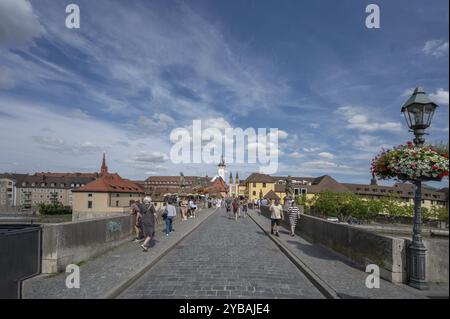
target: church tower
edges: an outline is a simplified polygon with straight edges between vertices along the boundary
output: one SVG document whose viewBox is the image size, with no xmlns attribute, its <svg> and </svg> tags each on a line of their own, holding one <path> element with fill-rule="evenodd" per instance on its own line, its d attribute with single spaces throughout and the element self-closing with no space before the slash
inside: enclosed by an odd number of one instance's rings
<svg viewBox="0 0 450 319">
<path fill-rule="evenodd" d="M 237 172 L 236 171 L 235 182 L 234 180 L 235 184 L 235 192 L 236 196 L 239 196 L 239 177 Z"/>
<path fill-rule="evenodd" d="M 221 157 L 221 160 L 219 164 L 218 165 L 218 171 L 217 175 L 220 176 L 223 180 L 224 182 L 225 180 L 225 170 L 226 166 L 224 161 L 223 154 Z"/>
<path fill-rule="evenodd" d="M 229 181 L 229 194 L 230 196 L 233 195 L 233 179 L 232 172 L 230 172 Z"/>
<path fill-rule="evenodd" d="M 102 176 L 108 174 L 108 166 L 106 164 L 106 156 L 105 152 L 103 152 L 102 167 L 101 165 L 100 174 Z"/>
</svg>

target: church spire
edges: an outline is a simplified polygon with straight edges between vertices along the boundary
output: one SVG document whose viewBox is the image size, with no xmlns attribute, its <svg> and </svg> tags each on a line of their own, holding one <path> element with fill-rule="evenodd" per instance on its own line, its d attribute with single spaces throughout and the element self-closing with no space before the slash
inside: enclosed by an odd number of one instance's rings
<svg viewBox="0 0 450 319">
<path fill-rule="evenodd" d="M 103 156 L 101 169 L 100 171 L 101 175 L 108 174 L 108 166 L 106 164 L 106 154 L 107 153 L 103 152 Z"/>
<path fill-rule="evenodd" d="M 220 167 L 226 167 L 224 160 L 223 153 L 221 156 L 221 160 L 219 164 L 217 165 Z"/>
</svg>

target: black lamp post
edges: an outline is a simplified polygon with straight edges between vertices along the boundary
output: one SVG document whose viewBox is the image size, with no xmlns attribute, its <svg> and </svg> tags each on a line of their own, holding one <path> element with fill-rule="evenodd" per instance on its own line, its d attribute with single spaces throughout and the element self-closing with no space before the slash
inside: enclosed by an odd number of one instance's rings
<svg viewBox="0 0 450 319">
<path fill-rule="evenodd" d="M 422 197 L 421 193 L 422 185 L 421 179 L 411 181 L 415 184 L 414 211 L 414 222 L 412 243 L 409 248 L 410 255 L 409 272 L 409 285 L 420 290 L 425 290 L 429 288 L 426 281 L 426 248 L 423 243 L 421 234 L 422 230 L 422 222 L 421 209 Z M 401 110 L 405 117 L 408 126 L 415 136 L 414 143 L 417 146 L 423 146 L 424 142 L 425 129 L 429 127 L 436 108 L 438 105 L 431 101 L 422 88 L 419 87 L 415 89 L 413 94 L 403 106 Z"/>
</svg>

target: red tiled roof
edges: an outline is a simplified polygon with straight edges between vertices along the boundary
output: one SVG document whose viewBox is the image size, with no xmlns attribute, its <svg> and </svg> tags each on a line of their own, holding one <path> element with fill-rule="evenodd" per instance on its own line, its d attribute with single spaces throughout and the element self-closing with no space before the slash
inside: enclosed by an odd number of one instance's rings
<svg viewBox="0 0 450 319">
<path fill-rule="evenodd" d="M 100 175 L 97 173 L 81 173 L 77 172 L 73 173 L 50 172 L 39 172 L 34 174 L 36 175 L 34 176 L 49 177 L 75 177 L 92 178 L 96 178 Z"/>
<path fill-rule="evenodd" d="M 144 193 L 143 189 L 137 184 L 129 180 L 121 178 L 117 173 L 107 173 L 99 178 L 76 190 L 76 192 L 97 192 L 120 193 Z"/>
</svg>

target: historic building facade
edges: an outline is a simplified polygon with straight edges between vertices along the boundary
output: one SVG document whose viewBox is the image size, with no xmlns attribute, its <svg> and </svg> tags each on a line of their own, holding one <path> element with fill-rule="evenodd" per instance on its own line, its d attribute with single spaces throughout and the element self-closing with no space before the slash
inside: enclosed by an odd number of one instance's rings
<svg viewBox="0 0 450 319">
<path fill-rule="evenodd" d="M 121 177 L 116 173 L 110 173 L 106 164 L 105 155 L 103 153 L 103 159 L 99 177 L 93 181 L 73 191 L 74 194 L 72 220 L 95 218 L 118 214 L 128 213 L 132 202 L 143 199 L 144 194 L 144 190 L 136 183 Z"/>
</svg>

